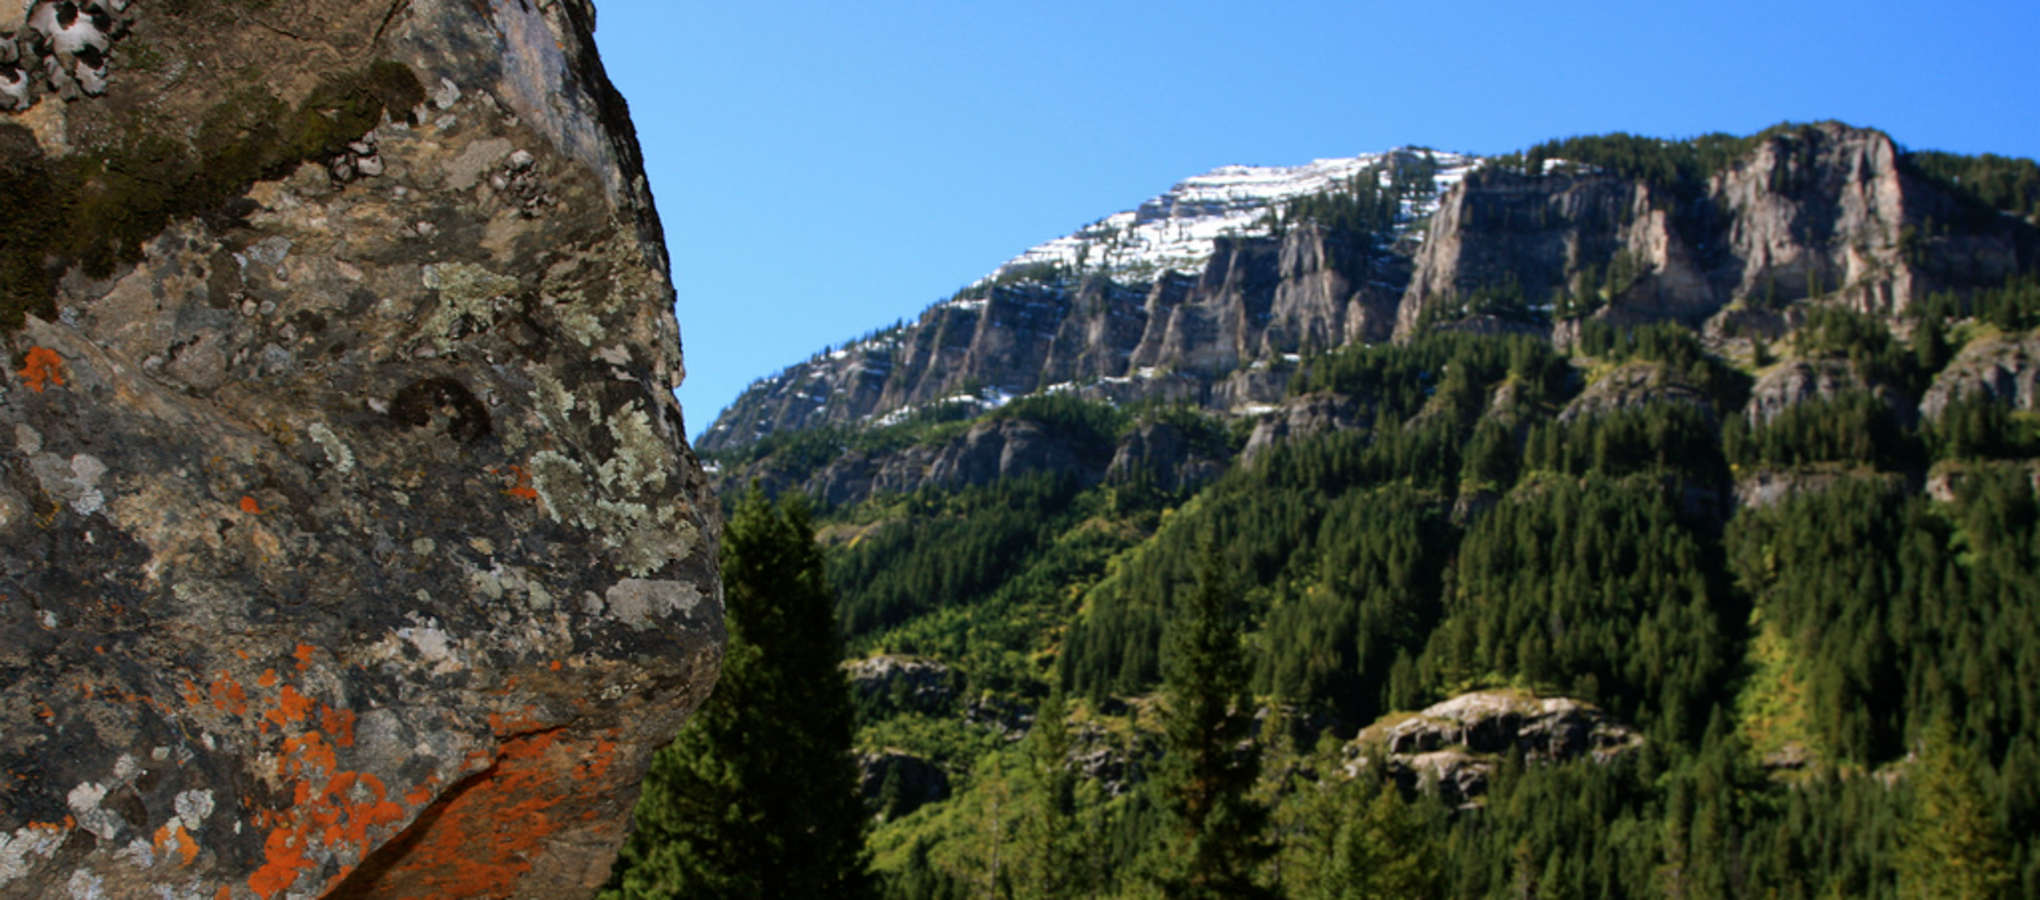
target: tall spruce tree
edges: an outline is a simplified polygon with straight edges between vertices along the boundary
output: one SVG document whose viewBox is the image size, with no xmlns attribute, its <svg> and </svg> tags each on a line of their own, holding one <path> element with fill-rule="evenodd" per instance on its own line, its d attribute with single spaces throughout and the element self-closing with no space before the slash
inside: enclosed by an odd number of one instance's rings
<svg viewBox="0 0 2040 900">
<path fill-rule="evenodd" d="M 1034 725 L 1026 739 L 1026 811 L 1020 829 L 1020 849 L 1024 852 L 1017 866 L 1016 887 L 1020 895 L 1048 900 L 1089 895 L 1083 847 L 1084 835 L 1076 813 L 1076 775 L 1067 761 L 1072 743 L 1067 727 L 1064 695 L 1058 686 L 1038 708 Z"/>
<path fill-rule="evenodd" d="M 1207 541 L 1200 558 L 1194 589 L 1179 601 L 1164 632 L 1165 752 L 1156 784 L 1166 819 L 1148 868 L 1152 879 L 1168 896 L 1184 898 L 1269 896 L 1254 880 L 1255 869 L 1275 850 L 1265 837 L 1269 810 L 1250 796 L 1260 770 L 1260 749 L 1254 742 L 1246 689 L 1248 670 L 1240 638 L 1245 630 L 1241 607 L 1219 566 L 1216 550 Z"/>
<path fill-rule="evenodd" d="M 657 753 L 634 814 L 634 830 L 612 873 L 604 897 L 716 896 L 729 898 L 860 897 L 872 894 L 862 836 L 868 814 L 861 803 L 850 747 L 854 716 L 840 662 L 841 644 L 808 512 L 797 497 L 774 505 L 755 486 L 739 503 L 726 529 L 721 560 L 729 635 L 721 677 L 713 693 L 671 745 Z"/>
</svg>

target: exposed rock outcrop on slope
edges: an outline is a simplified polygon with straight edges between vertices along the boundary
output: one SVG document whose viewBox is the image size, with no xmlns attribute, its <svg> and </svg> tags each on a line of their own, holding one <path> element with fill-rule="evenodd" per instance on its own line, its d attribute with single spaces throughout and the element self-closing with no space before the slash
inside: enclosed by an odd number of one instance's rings
<svg viewBox="0 0 2040 900">
<path fill-rule="evenodd" d="M 1389 715 L 1362 731 L 1348 746 L 1348 757 L 1358 760 L 1366 754 L 1382 754 L 1386 772 L 1411 787 L 1421 783 L 1434 785 L 1449 801 L 1466 802 L 1483 794 L 1500 756 L 1518 751 L 1529 762 L 1556 762 L 1585 757 L 1603 763 L 1643 745 L 1643 736 L 1589 704 L 1567 698 L 1540 698 L 1514 691 L 1478 691 L 1447 699 L 1415 714 Z"/>
<path fill-rule="evenodd" d="M 933 305 L 913 323 L 797 365 L 754 385 L 702 435 L 703 450 L 731 450 L 775 431 L 856 422 L 943 400 L 1022 395 L 1058 384 L 1114 401 L 1156 396 L 1205 403 L 1219 378 L 1257 360 L 1387 338 L 1401 284 L 1394 257 L 1375 251 L 1363 236 L 1306 225 L 1276 237 L 1220 238 L 1208 266 L 1196 276 L 1169 273 L 1147 284 L 1127 285 L 1097 277 L 1078 282 L 1022 282 L 985 288 L 981 295 Z"/>
<path fill-rule="evenodd" d="M 1970 397 L 1988 397 L 2000 404 L 2019 410 L 2040 409 L 2040 335 L 1987 337 L 1968 343 L 1935 378 L 1919 405 L 1920 414 L 1930 420 L 1939 420 L 1952 402 Z"/>
<path fill-rule="evenodd" d="M 0 288 L 23 323 L 4 337 L 10 359 L 0 409 L 0 737 L 0 895 L 81 897 L 580 896 L 606 878 L 646 764 L 714 683 L 722 640 L 713 497 L 685 442 L 672 390 L 683 374 L 663 248 L 626 112 L 597 63 L 586 1 L 233 4 L 136 0 L 129 30 L 103 95 L 45 100 L 1 121 L 9 220 L 80 231 L 42 239 L 59 279 L 9 267 Z"/>
<path fill-rule="evenodd" d="M 2034 265 L 2034 229 L 2012 217 L 1972 213 L 1959 199 L 1905 167 L 1901 149 L 1884 133 L 1830 122 L 1768 133 L 1739 159 L 1690 189 L 1556 163 L 1539 175 L 1489 166 L 1469 177 L 1443 199 L 1398 311 L 1396 334 L 1406 337 L 1458 300 L 1504 283 L 1518 290 L 1528 308 L 1549 308 L 1562 294 L 1606 304 L 1594 314 L 1622 323 L 1674 319 L 1696 325 L 1741 298 L 1770 308 L 1820 294 L 1868 313 L 1895 314 L 1936 291 L 1994 285 Z"/>
</svg>

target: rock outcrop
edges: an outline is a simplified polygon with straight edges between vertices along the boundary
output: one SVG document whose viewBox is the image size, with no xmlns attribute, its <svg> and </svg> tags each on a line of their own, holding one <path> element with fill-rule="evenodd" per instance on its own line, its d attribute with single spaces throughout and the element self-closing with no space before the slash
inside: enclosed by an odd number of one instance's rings
<svg viewBox="0 0 2040 900">
<path fill-rule="evenodd" d="M 1242 461 L 1249 465 L 1279 443 L 1334 431 L 1365 427 L 1372 421 L 1359 402 L 1348 396 L 1331 392 L 1317 392 L 1287 399 L 1278 409 L 1261 415 L 1242 450 Z"/>
<path fill-rule="evenodd" d="M 885 751 L 860 754 L 858 760 L 860 793 L 866 805 L 875 815 L 888 819 L 906 815 L 924 805 L 947 799 L 950 794 L 950 783 L 947 774 L 938 766 L 917 756 L 891 749 Z"/>
<path fill-rule="evenodd" d="M 1988 337 L 1969 342 L 1936 377 L 1919 404 L 1920 414 L 1930 421 L 1940 419 L 1951 402 L 1974 397 L 1987 397 L 2000 404 L 2019 410 L 2040 409 L 2040 335 L 2029 334 L 2021 336 Z"/>
<path fill-rule="evenodd" d="M 1595 296 L 1598 316 L 1623 323 L 1671 319 L 1697 325 L 1741 299 L 1769 309 L 1817 295 L 1872 314 L 1897 314 L 1933 292 L 1994 285 L 2032 265 L 2035 246 L 2032 226 L 2009 216 L 1975 215 L 1946 190 L 1910 170 L 1889 135 L 1830 122 L 1767 133 L 1744 155 L 1698 184 L 1651 183 L 1609 172 L 1559 165 L 1538 175 L 1490 166 L 1471 175 L 1443 198 L 1398 309 L 1396 334 L 1404 338 L 1481 289 L 1510 285 L 1529 309 L 1549 308 L 1562 295 Z"/>
<path fill-rule="evenodd" d="M 1558 421 L 1568 422 L 1581 418 L 1639 409 L 1655 403 L 1675 403 L 1693 406 L 1713 417 L 1715 410 L 1704 389 L 1691 383 L 1671 367 L 1653 361 L 1632 361 L 1616 366 L 1595 378 L 1558 413 Z"/>
<path fill-rule="evenodd" d="M 1794 360 L 1775 366 L 1758 377 L 1752 385 L 1750 396 L 1743 413 L 1751 425 L 1767 424 L 1790 408 L 1806 402 L 1835 400 L 1854 393 L 1869 392 L 1881 399 L 1895 411 L 1911 417 L 1910 403 L 1902 399 L 1887 385 L 1872 385 L 1848 360 L 1833 359 Z"/>
<path fill-rule="evenodd" d="M 0 120 L 9 263 L 0 267 L 10 361 L 0 405 L 0 767 L 0 895 L 84 897 L 585 896 L 605 879 L 647 763 L 715 682 L 722 642 L 714 501 L 686 443 L 672 389 L 683 375 L 663 245 L 626 112 L 595 57 L 592 7 L 584 1 L 247 4 L 134 0 L 102 92 L 80 81 Z"/>
<path fill-rule="evenodd" d="M 1540 698 L 1512 691 L 1479 691 L 1447 699 L 1418 713 L 1387 716 L 1362 731 L 1348 746 L 1349 768 L 1356 772 L 1369 755 L 1380 755 L 1385 772 L 1410 788 L 1431 784 L 1450 802 L 1468 802 L 1482 795 L 1501 755 L 1520 753 L 1527 762 L 1549 762 L 1585 758 L 1604 763 L 1643 745 L 1643 738 L 1630 727 L 1613 720 L 1596 707 L 1568 698 Z"/>
<path fill-rule="evenodd" d="M 844 663 L 854 699 L 861 708 L 881 714 L 896 712 L 942 713 L 950 708 L 958 687 L 958 678 L 950 667 L 932 659 L 881 654 Z"/>
<path fill-rule="evenodd" d="M 1115 401 L 1157 397 L 1205 404 L 1223 377 L 1254 362 L 1387 337 L 1407 266 L 1395 256 L 1375 249 L 1364 235 L 1306 225 L 1276 237 L 1219 238 L 1212 259 L 1197 276 L 1167 272 L 1150 283 L 1125 284 L 1105 279 L 1015 283 L 984 288 L 979 295 L 930 306 L 917 321 L 799 364 L 752 385 L 702 436 L 703 450 L 733 450 L 774 431 L 866 421 L 898 410 L 940 402 L 1026 394 L 1055 385 Z"/>
</svg>

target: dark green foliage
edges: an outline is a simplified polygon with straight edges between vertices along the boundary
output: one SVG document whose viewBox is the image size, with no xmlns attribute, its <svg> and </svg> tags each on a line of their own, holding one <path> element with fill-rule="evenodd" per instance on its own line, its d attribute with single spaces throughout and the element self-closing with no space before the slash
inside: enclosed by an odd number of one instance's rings
<svg viewBox="0 0 2040 900">
<path fill-rule="evenodd" d="M 1530 471 L 1545 470 L 1577 476 L 1593 472 L 1608 476 L 1655 471 L 1681 471 L 1709 482 L 1725 476 L 1712 415 L 1690 402 L 1658 401 L 1641 407 L 1576 418 L 1568 422 L 1555 419 L 1533 425 L 1525 442 L 1523 468 Z"/>
<path fill-rule="evenodd" d="M 1332 230 L 1377 237 L 1393 228 L 1401 217 L 1402 202 L 1427 199 L 1435 192 L 1436 158 L 1428 150 L 1420 156 L 1396 156 L 1386 162 L 1366 168 L 1330 190 L 1293 199 L 1270 213 L 1266 224 L 1278 235 L 1295 226 L 1308 223 Z"/>
<path fill-rule="evenodd" d="M 1069 393 L 1031 395 L 1013 400 L 993 412 L 989 418 L 1032 421 L 1044 425 L 1069 443 L 1080 457 L 1109 456 L 1116 439 L 1128 422 L 1127 412 L 1112 404 L 1080 398 Z"/>
<path fill-rule="evenodd" d="M 1618 328 L 1596 319 L 1582 323 L 1575 348 L 1576 353 L 1609 361 L 1639 360 L 1663 363 L 1678 379 L 1701 389 L 1718 411 L 1740 408 L 1748 396 L 1749 378 L 1708 352 L 1693 331 L 1672 322 L 1663 322 L 1631 328 Z"/>
<path fill-rule="evenodd" d="M 1778 467 L 1827 462 L 1863 464 L 1888 469 L 1919 467 L 1924 451 L 1912 430 L 1904 427 L 1888 401 L 1866 391 L 1853 391 L 1833 398 L 1805 400 L 1787 408 L 1762 425 L 1752 426 L 1746 416 L 1732 416 L 1722 429 L 1722 452 L 1736 465 Z"/>
<path fill-rule="evenodd" d="M 1979 391 L 1961 396 L 1947 404 L 1939 417 L 1925 426 L 1925 437 L 1936 459 L 2018 459 L 2040 455 L 2040 424 L 2031 413 L 2015 412 L 2007 409 L 2004 401 Z"/>
<path fill-rule="evenodd" d="M 1949 293 L 1934 294 L 1912 309 L 1915 320 L 1926 324 L 1973 316 L 2007 331 L 2023 331 L 2040 325 L 2040 277 L 2028 275 L 2011 279 L 2002 285 L 1966 296 Z"/>
<path fill-rule="evenodd" d="M 2028 217 L 2040 216 L 2040 166 L 2030 159 L 2005 157 L 1994 154 L 1964 155 L 1933 151 L 1911 151 L 1902 157 L 1904 163 L 1912 172 L 1935 182 L 1984 210 L 2000 210 Z"/>
<path fill-rule="evenodd" d="M 1729 555 L 1764 619 L 1794 643 L 1808 687 L 1817 737 L 1843 758 L 1874 765 L 1904 755 L 1906 736 L 1922 732 L 1933 715 L 1947 716 L 1994 763 L 2040 729 L 2040 697 L 2029 688 L 2040 680 L 2040 662 L 2030 651 L 2040 640 L 2040 536 L 2031 484 L 2019 470 L 1984 466 L 1963 476 L 1961 502 L 1944 508 L 1883 479 L 1853 479 L 1752 514 L 1749 523 L 1729 533 Z"/>
<path fill-rule="evenodd" d="M 1872 383 L 1902 387 L 1915 392 L 1923 388 L 1931 370 L 1921 371 L 1916 350 L 1897 341 L 1883 320 L 1839 307 L 1814 305 L 1807 309 L 1803 323 L 1792 332 L 1792 343 L 1795 354 L 1802 357 L 1846 358 L 1860 376 Z"/>
<path fill-rule="evenodd" d="M 1522 153 L 1495 158 L 1493 168 L 1537 175 L 1544 171 L 1546 159 L 1584 165 L 1665 188 L 1685 197 L 1700 193 L 1710 177 L 1738 161 L 1765 142 L 1776 140 L 1791 146 L 1808 146 L 1813 126 L 1783 123 L 1744 138 L 1718 132 L 1684 140 L 1671 140 L 1620 133 L 1566 138 L 1543 142 Z"/>
<path fill-rule="evenodd" d="M 832 557 L 831 582 L 846 586 L 838 608 L 847 635 L 854 639 L 946 606 L 972 604 L 1004 583 L 1015 572 L 1015 564 L 1042 548 L 1067 522 L 1056 514 L 1066 511 L 1079 489 L 1073 477 L 1041 474 L 946 496 L 937 491 L 925 491 L 908 501 L 909 520 L 880 526 L 847 551 Z M 921 648 L 899 648 L 919 653 Z"/>
<path fill-rule="evenodd" d="M 1414 656 L 1440 614 L 1437 602 L 1440 576 L 1457 538 L 1446 521 L 1447 510 L 1434 498 L 1402 487 L 1352 492 L 1330 503 L 1317 532 L 1317 578 L 1297 596 L 1276 604 L 1267 612 L 1262 633 L 1270 652 L 1260 655 L 1255 686 L 1306 708 L 1322 708 L 1343 722 L 1365 723 L 1386 710 L 1391 671 L 1398 659 Z"/>
<path fill-rule="evenodd" d="M 1067 867 L 1002 863 L 995 884 L 975 850 L 888 842 L 900 896 L 946 896 L 961 884 L 1022 896 L 1188 890 L 1192 842 L 1176 785 L 1196 754 L 1132 755 L 1151 780 L 1114 800 L 1053 762 L 1053 746 L 1137 748 L 1123 730 L 1154 708 L 1146 696 L 1200 655 L 1183 642 L 1197 614 L 1190 585 L 1229 582 L 1227 639 L 1252 651 L 1224 710 L 1268 710 L 1261 740 L 1235 732 L 1236 761 L 1258 753 L 1284 776 L 1255 789 L 1278 805 L 1282 855 L 1230 880 L 1238 892 L 1273 886 L 1293 896 L 1898 897 L 1922 859 L 1962 860 L 2016 897 L 2040 887 L 2040 654 L 2040 517 L 2026 463 L 2040 451 L 2036 418 L 1983 393 L 1956 400 L 1936 423 L 1916 427 L 1870 390 L 1790 404 L 1759 428 L 1742 413 L 1750 381 L 1676 324 L 1620 329 L 1588 319 L 1569 358 L 1539 340 L 1435 333 L 1404 345 L 1348 348 L 1302 365 L 1294 389 L 1338 394 L 1352 427 L 1278 442 L 1189 497 L 1033 479 L 889 500 L 854 513 L 878 519 L 836 554 L 852 586 L 845 605 L 898 611 L 859 638 L 861 646 L 930 653 L 960 666 L 981 698 L 1037 703 L 1053 680 L 1086 702 L 1081 740 L 1042 724 L 1023 745 L 957 722 L 933 754 L 957 772 L 985 754 L 1004 817 L 1001 858 L 1072 859 Z M 1473 687 L 1503 687 L 1593 700 L 1649 737 L 1613 762 L 1557 762 L 1502 753 L 1481 806 L 1463 810 L 1385 785 L 1378 770 L 1345 783 L 1340 742 L 1390 709 L 1413 709 Z M 1820 309 L 1780 348 L 1909 396 L 1952 355 L 1945 322 L 1926 318 L 1907 342 L 1866 316 Z M 1212 450 L 1238 440 L 1197 413 L 1156 409 L 1121 415 L 1051 399 L 1010 408 L 1083 445 L 1143 421 L 1180 421 Z M 1936 717 L 1949 720 L 1963 778 L 1915 793 L 1904 757 Z M 1586 368 L 1663 386 L 1636 402 L 1557 421 Z M 1908 857 L 1925 838 L 1913 798 L 1931 793 L 1976 838 Z M 1771 505 L 1733 509 L 1730 460 L 1788 481 Z M 881 745 L 913 732 L 898 715 L 866 730 Z M 1760 769 L 1782 746 L 1799 746 L 1803 769 Z M 1285 748 L 1316 733 L 1327 741 L 1309 758 Z M 1956 498 L 1937 502 L 1917 490 L 1927 475 Z M 930 821 L 925 809 L 884 829 Z"/>
<path fill-rule="evenodd" d="M 1510 675 L 1549 691 L 1601 702 L 1630 720 L 1646 723 L 1661 737 L 1691 739 L 1703 724 L 1711 701 L 1721 700 L 1722 681 L 1733 662 L 1733 626 L 1741 621 L 1736 603 L 1707 573 L 1720 570 L 1709 558 L 1703 535 L 1681 521 L 1679 490 L 1652 476 L 1617 481 L 1591 476 L 1584 480 L 1552 479 L 1525 485 L 1475 523 L 1460 542 L 1443 620 L 1431 635 L 1419 668 L 1432 684 L 1444 689 Z"/>
<path fill-rule="evenodd" d="M 1195 584 L 1189 587 L 1164 631 L 1164 752 L 1154 788 L 1164 813 L 1160 841 L 1148 865 L 1151 880 L 1173 898 L 1236 898 L 1266 895 L 1255 879 L 1256 866 L 1276 849 L 1265 838 L 1268 808 L 1249 796 L 1259 775 L 1260 751 L 1251 741 L 1252 722 L 1246 690 L 1248 663 L 1241 640 L 1243 620 L 1240 603 L 1207 544 Z"/>
<path fill-rule="evenodd" d="M 832 620 L 822 558 L 801 503 L 770 504 L 755 488 L 739 502 L 724 534 L 722 566 L 729 633 L 722 673 L 714 692 L 671 745 L 657 753 L 634 814 L 632 834 L 617 862 L 604 895 L 620 897 L 716 896 L 721 897 L 863 896 L 871 891 L 862 842 L 867 813 L 858 795 L 856 769 L 849 753 L 852 722 L 847 686 L 838 664 L 843 650 Z"/>
<path fill-rule="evenodd" d="M 1026 739 L 1027 810 L 1020 832 L 1021 854 L 1015 879 L 1020 897 L 1061 898 L 1088 896 L 1092 888 L 1085 863 L 1088 851 L 1082 826 L 1077 817 L 1077 777 L 1067 758 L 1072 748 L 1062 693 L 1052 693 L 1037 710 L 1036 723 Z"/>
<path fill-rule="evenodd" d="M 13 125 L 0 126 L 0 150 L 10 150 L 0 168 L 0 186 L 9 189 L 13 212 L 0 235 L 0 331 L 19 328 L 27 313 L 49 316 L 56 277 L 73 263 L 93 277 L 106 277 L 119 265 L 141 261 L 141 244 L 179 217 L 215 215 L 259 179 L 279 176 L 301 162 L 323 158 L 376 126 L 385 113 L 401 117 L 425 98 L 423 88 L 406 65 L 385 60 L 323 80 L 294 111 L 260 88 L 223 101 L 205 115 L 192 146 L 138 124 L 115 139 L 56 159 L 45 158 L 27 131 Z"/>
</svg>

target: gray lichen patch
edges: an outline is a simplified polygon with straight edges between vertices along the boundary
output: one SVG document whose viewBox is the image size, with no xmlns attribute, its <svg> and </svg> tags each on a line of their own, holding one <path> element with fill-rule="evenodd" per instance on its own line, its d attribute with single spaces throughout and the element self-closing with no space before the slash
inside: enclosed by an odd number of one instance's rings
<svg viewBox="0 0 2040 900">
<path fill-rule="evenodd" d="M 458 338 L 488 326 L 519 287 L 518 279 L 469 263 L 426 264 L 421 273 L 424 287 L 438 292 L 439 302 L 421 330 L 423 336 L 441 354 L 449 352 Z"/>
</svg>

